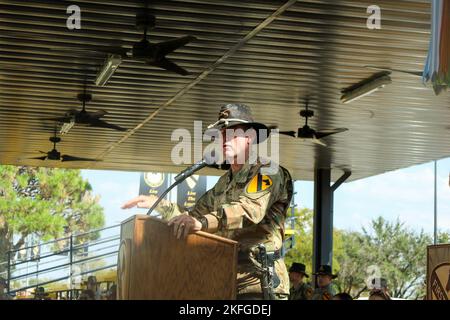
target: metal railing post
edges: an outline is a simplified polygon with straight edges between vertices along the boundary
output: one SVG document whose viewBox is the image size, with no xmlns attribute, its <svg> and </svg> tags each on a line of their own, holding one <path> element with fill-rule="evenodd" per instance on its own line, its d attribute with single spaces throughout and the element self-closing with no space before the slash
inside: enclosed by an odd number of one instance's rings
<svg viewBox="0 0 450 320">
<path fill-rule="evenodd" d="M 7 265 L 7 292 L 9 295 L 11 287 L 10 281 L 11 275 L 11 251 L 8 251 L 7 254 L 7 260 L 8 258 Z"/>
<path fill-rule="evenodd" d="M 69 285 L 70 291 L 70 295 L 69 299 L 72 300 L 73 296 L 73 286 L 72 288 L 73 282 L 73 277 L 72 279 L 73 271 L 73 236 L 71 233 L 70 238 L 70 242 L 69 257 L 69 261 L 70 265 L 69 269 L 70 275 L 69 282 L 70 280 L 70 287 Z"/>
</svg>

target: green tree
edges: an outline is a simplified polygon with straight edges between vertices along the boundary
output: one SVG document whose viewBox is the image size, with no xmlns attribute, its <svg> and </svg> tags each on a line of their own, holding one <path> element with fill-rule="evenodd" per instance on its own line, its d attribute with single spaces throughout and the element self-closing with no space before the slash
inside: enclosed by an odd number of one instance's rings
<svg viewBox="0 0 450 320">
<path fill-rule="evenodd" d="M 311 275 L 313 272 L 312 268 L 313 252 L 313 211 L 308 208 L 296 209 L 294 213 L 288 212 L 289 218 L 294 220 L 295 242 L 294 247 L 286 254 L 285 259 L 286 264 L 288 267 L 294 262 L 299 262 L 305 264 L 307 273 Z M 333 267 L 333 271 L 339 270 L 340 261 L 336 259 L 336 254 L 339 256 L 342 249 L 341 231 L 337 230 L 334 230 L 334 246 Z"/>
<path fill-rule="evenodd" d="M 419 299 L 425 297 L 426 249 L 432 242 L 431 237 L 423 232 L 416 232 L 406 227 L 400 221 L 390 222 L 380 217 L 373 220 L 369 228 L 364 228 L 359 232 L 334 229 L 333 234 L 333 272 L 338 273 L 339 277 L 334 282 L 337 292 L 345 292 L 355 297 L 368 294 L 368 285 L 374 277 L 379 276 L 387 280 L 390 292 L 393 297 L 408 299 Z M 311 209 L 304 208 L 288 215 L 294 219 L 295 245 L 286 255 L 285 260 L 288 266 L 295 262 L 305 263 L 308 273 L 312 273 L 313 243 L 313 213 Z M 449 243 L 449 233 L 441 231 L 439 235 L 439 243 Z"/>
<path fill-rule="evenodd" d="M 367 285 L 373 277 L 381 276 L 386 279 L 392 296 L 397 298 L 412 299 L 424 298 L 425 292 L 425 287 L 424 283 L 426 271 L 426 248 L 431 242 L 431 238 L 423 232 L 416 232 L 407 228 L 400 221 L 390 222 L 380 217 L 373 220 L 369 229 L 363 228 L 361 233 L 355 232 L 344 232 L 342 254 L 336 257 L 340 264 L 339 278 L 336 282 L 341 290 L 357 296 L 368 289 Z"/>
<path fill-rule="evenodd" d="M 104 218 L 103 209 L 99 204 L 99 197 L 92 194 L 92 186 L 82 178 L 79 170 L 66 169 L 0 166 L 0 261 L 5 261 L 7 251 L 20 248 L 24 243 L 28 235 L 34 234 L 40 237 L 42 241 L 63 236 L 65 231 L 69 233 L 84 232 L 104 226 Z"/>
</svg>

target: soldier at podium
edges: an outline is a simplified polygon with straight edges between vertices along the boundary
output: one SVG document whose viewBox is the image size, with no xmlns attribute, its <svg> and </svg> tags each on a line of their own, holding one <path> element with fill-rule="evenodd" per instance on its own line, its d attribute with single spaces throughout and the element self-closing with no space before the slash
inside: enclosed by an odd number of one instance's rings
<svg viewBox="0 0 450 320">
<path fill-rule="evenodd" d="M 268 129 L 265 125 L 254 121 L 249 107 L 242 104 L 227 104 L 220 109 L 218 121 L 208 127 L 220 130 L 223 140 L 223 149 L 224 157 L 230 168 L 219 180 L 215 186 L 201 197 L 190 212 L 184 212 L 175 204 L 163 200 L 156 209 L 173 228 L 175 237 L 185 237 L 189 233 L 202 230 L 235 240 L 239 243 L 237 282 L 237 299 L 287 299 L 289 292 L 289 282 L 288 273 L 281 254 L 281 250 L 284 238 L 284 223 L 293 193 L 293 187 L 290 173 L 280 165 L 276 173 L 270 174 L 261 169 L 271 164 L 263 165 L 259 159 L 254 163 L 250 162 L 250 151 L 252 144 L 262 142 L 265 137 L 260 134 L 260 129 L 265 130 L 268 136 Z M 122 208 L 131 208 L 135 206 L 148 209 L 156 200 L 156 196 L 145 196 L 141 195 L 125 203 Z M 255 135 L 248 135 L 249 128 Z M 237 160 L 244 159 L 242 163 Z"/>
</svg>

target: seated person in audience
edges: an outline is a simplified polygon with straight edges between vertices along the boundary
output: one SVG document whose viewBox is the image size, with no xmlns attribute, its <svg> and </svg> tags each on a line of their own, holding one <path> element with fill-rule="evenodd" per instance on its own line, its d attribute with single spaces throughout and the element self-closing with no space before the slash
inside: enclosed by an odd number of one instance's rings
<svg viewBox="0 0 450 320">
<path fill-rule="evenodd" d="M 372 279 L 372 287 L 369 294 L 369 300 L 391 300 L 389 293 L 387 284 L 387 280 L 384 278 L 376 278 Z"/>
<path fill-rule="evenodd" d="M 87 290 L 91 290 L 94 294 L 95 299 L 93 300 L 101 300 L 101 291 L 97 281 L 97 278 L 94 276 L 89 276 L 87 282 Z"/>
<path fill-rule="evenodd" d="M 344 293 L 339 293 L 334 296 L 333 296 L 332 300 L 353 300 L 353 299 L 348 293 L 342 292 Z"/>
<path fill-rule="evenodd" d="M 4 278 L 0 277 L 0 300 L 10 300 L 13 298 L 6 293 L 7 288 L 7 282 Z"/>
<path fill-rule="evenodd" d="M 83 290 L 80 295 L 78 299 L 79 300 L 96 300 L 95 297 L 95 295 L 93 291 L 89 289 L 85 290 Z"/>
<path fill-rule="evenodd" d="M 381 291 L 377 290 L 379 291 L 371 291 L 370 295 L 368 300 L 390 300 L 392 299 Z"/>
<path fill-rule="evenodd" d="M 35 289 L 34 296 L 34 300 L 51 300 L 48 295 L 49 294 L 45 292 L 45 288 L 43 287 L 38 287 Z"/>
<path fill-rule="evenodd" d="M 107 300 L 117 300 L 117 286 L 115 283 L 114 286 L 113 284 L 109 290 L 109 294 L 107 298 Z"/>
</svg>

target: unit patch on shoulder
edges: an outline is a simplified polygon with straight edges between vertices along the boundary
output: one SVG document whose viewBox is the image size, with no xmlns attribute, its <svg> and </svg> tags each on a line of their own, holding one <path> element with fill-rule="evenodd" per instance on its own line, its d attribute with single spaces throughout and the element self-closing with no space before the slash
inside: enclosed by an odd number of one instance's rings
<svg viewBox="0 0 450 320">
<path fill-rule="evenodd" d="M 253 177 L 251 181 L 247 184 L 246 192 L 250 194 L 252 193 L 256 193 L 262 191 L 263 191 L 271 187 L 273 183 L 272 179 L 269 176 L 265 175 L 257 174 L 257 175 Z"/>
</svg>

